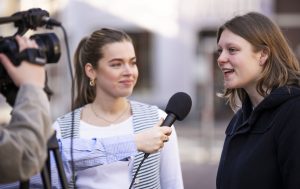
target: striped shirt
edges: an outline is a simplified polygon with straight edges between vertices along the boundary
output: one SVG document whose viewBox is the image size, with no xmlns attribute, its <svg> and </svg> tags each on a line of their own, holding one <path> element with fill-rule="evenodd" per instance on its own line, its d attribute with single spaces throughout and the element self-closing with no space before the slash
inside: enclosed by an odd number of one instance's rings
<svg viewBox="0 0 300 189">
<path fill-rule="evenodd" d="M 77 171 L 86 169 L 95 166 L 107 164 L 128 157 L 135 155 L 131 174 L 133 177 L 138 165 L 144 156 L 142 152 L 137 153 L 135 144 L 133 142 L 132 135 L 120 136 L 113 138 L 91 139 L 89 140 L 80 138 L 80 114 L 82 109 L 80 108 L 73 112 L 74 118 L 70 112 L 57 120 L 60 126 L 61 136 L 59 142 L 65 169 L 68 179 L 70 174 L 69 164 L 70 162 L 70 152 L 69 148 L 70 144 L 71 129 L 70 124 L 74 123 L 73 135 L 74 137 L 73 145 L 76 146 L 76 151 L 74 148 L 74 156 L 75 168 Z M 178 149 L 176 133 L 173 126 L 173 130 L 172 134 L 169 139 L 169 140 L 161 151 L 150 155 L 145 161 L 140 170 L 134 185 L 134 189 L 182 189 L 183 186 L 180 163 Z M 161 116 L 161 111 L 165 117 L 167 115 L 156 107 L 137 102 L 131 101 L 133 130 L 135 134 L 145 129 L 152 127 L 157 124 L 158 120 Z M 60 188 L 57 177 L 56 169 L 52 169 L 52 182 L 56 187 L 53 188 Z M 41 181 L 37 182 L 35 179 L 30 188 L 41 188 Z M 33 184 L 35 183 L 39 183 L 39 185 Z"/>
</svg>

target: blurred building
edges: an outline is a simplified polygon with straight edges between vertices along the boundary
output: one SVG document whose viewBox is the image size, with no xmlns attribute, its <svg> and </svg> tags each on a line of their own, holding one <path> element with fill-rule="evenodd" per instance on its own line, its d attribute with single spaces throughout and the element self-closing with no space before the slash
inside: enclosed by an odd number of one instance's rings
<svg viewBox="0 0 300 189">
<path fill-rule="evenodd" d="M 95 30 L 104 27 L 110 27 L 124 30 L 131 35 L 135 42 L 140 76 L 135 92 L 131 98 L 145 102 L 156 104 L 163 109 L 172 94 L 178 91 L 184 91 L 191 95 L 193 102 L 193 109 L 189 117 L 202 117 L 204 121 L 212 123 L 214 119 L 227 119 L 232 113 L 222 100 L 216 97 L 216 93 L 222 91 L 222 76 L 216 65 L 216 29 L 226 20 L 238 14 L 242 14 L 249 11 L 257 11 L 265 14 L 273 19 L 282 27 L 298 57 L 300 53 L 300 9 L 297 0 L 215 0 L 208 1 L 200 0 L 111 0 L 107 1 L 93 0 L 1 0 L 0 5 L 0 16 L 8 16 L 20 10 L 26 10 L 34 7 L 38 7 L 49 11 L 50 15 L 61 22 L 67 31 L 70 49 L 71 58 L 80 39 Z M 49 83 L 54 92 L 51 102 L 54 118 L 70 110 L 71 97 L 70 93 L 71 87 L 70 71 L 67 62 L 67 55 L 63 36 L 60 28 L 53 29 L 61 38 L 62 56 L 59 64 L 47 65 L 49 74 Z M 14 28 L 10 26 L 0 31 L 7 33 Z M 45 29 L 38 32 L 49 32 Z"/>
</svg>

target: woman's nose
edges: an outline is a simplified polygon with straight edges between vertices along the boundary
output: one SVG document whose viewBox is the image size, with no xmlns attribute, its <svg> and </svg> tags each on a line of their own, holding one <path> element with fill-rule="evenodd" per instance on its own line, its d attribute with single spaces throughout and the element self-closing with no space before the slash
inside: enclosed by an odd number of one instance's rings
<svg viewBox="0 0 300 189">
<path fill-rule="evenodd" d="M 132 74 L 133 73 L 133 69 L 130 64 L 124 64 L 124 68 L 123 66 L 124 70 L 124 74 Z"/>
<path fill-rule="evenodd" d="M 228 58 L 225 52 L 223 51 L 221 52 L 220 52 L 218 57 L 217 60 L 217 61 L 219 65 L 228 61 Z"/>
</svg>

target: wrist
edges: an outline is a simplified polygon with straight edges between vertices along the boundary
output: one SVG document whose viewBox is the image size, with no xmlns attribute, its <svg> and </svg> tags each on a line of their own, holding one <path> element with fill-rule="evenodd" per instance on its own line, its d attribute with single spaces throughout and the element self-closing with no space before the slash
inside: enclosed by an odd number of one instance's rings
<svg viewBox="0 0 300 189">
<path fill-rule="evenodd" d="M 19 87 L 26 85 L 30 85 L 38 88 L 42 88 L 43 90 L 44 86 L 44 83 L 43 83 L 39 81 L 32 80 L 29 80 L 25 81 L 19 82 Z"/>
<path fill-rule="evenodd" d="M 135 134 L 134 137 L 134 141 L 136 145 L 138 151 L 141 151 L 140 138 L 140 134 Z"/>
</svg>

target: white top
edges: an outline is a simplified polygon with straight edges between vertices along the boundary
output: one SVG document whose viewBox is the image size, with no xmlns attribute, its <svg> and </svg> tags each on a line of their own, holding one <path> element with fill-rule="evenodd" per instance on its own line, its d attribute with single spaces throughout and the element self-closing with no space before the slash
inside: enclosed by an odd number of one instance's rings
<svg viewBox="0 0 300 189">
<path fill-rule="evenodd" d="M 78 171 L 78 178 L 76 182 L 78 188 L 84 188 L 88 189 L 91 188 L 106 189 L 129 188 L 130 183 L 129 182 L 130 177 L 128 177 L 129 169 L 129 163 L 133 161 L 126 160 L 128 161 L 120 161 L 113 163 L 87 169 L 88 170 Z M 132 122 L 132 116 L 123 122 L 104 127 L 95 126 L 87 123 L 81 120 L 80 123 L 80 137 L 88 139 L 89 138 L 102 138 L 116 136 L 131 134 L 133 133 Z"/>
<path fill-rule="evenodd" d="M 129 188 L 130 183 L 132 178 L 131 173 L 132 175 L 133 157 L 132 157 L 127 160 L 121 161 L 113 163 L 90 168 L 81 171 L 77 171 L 77 177 L 76 184 L 78 188 L 91 189 L 123 189 Z M 173 130 L 168 142 L 164 144 L 164 148 L 161 151 L 161 164 L 160 168 L 161 178 L 161 189 L 179 189 L 183 188 L 182 176 L 180 163 L 179 156 L 176 132 L 172 125 Z M 79 136 L 86 139 L 101 138 L 124 135 L 132 134 L 134 133 L 132 123 L 132 116 L 126 120 L 120 123 L 109 126 L 103 127 L 95 126 L 87 123 L 81 120 L 80 125 Z M 60 130 L 57 121 L 54 125 L 57 132 L 57 138 L 61 138 Z M 158 110 L 159 116 L 165 118 L 166 114 L 163 110 Z"/>
</svg>

